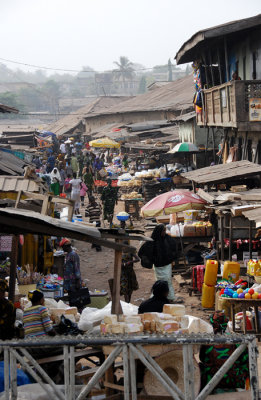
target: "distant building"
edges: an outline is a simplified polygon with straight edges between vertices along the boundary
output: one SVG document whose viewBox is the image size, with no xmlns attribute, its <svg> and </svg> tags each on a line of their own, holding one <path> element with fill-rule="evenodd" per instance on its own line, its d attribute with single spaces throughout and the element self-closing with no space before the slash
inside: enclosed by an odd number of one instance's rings
<svg viewBox="0 0 261 400">
<path fill-rule="evenodd" d="M 106 72 L 102 73 L 95 73 L 95 84 L 97 96 L 124 95 L 133 96 L 137 94 L 139 86 L 139 80 L 135 79 L 116 79 L 114 74 L 111 72 Z"/>
</svg>

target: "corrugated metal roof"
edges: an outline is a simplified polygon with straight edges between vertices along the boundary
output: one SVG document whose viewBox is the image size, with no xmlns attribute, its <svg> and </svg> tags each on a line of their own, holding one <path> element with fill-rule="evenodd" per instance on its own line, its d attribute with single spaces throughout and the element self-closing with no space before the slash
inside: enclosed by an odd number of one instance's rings
<svg viewBox="0 0 261 400">
<path fill-rule="evenodd" d="M 24 172 L 23 166 L 28 165 L 29 164 L 24 161 L 20 159 L 12 154 L 8 152 L 3 151 L 2 152 L 0 148 L 0 168 L 3 172 L 8 173 L 12 175 L 16 175 L 21 174 L 21 176 Z"/>
<path fill-rule="evenodd" d="M 193 106 L 193 96 L 195 89 L 192 74 L 172 82 L 162 87 L 138 96 L 132 98 L 107 109 L 102 109 L 98 112 L 92 111 L 84 118 L 89 118 L 104 114 L 102 115 L 120 114 L 136 112 L 157 111 L 190 111 Z"/>
<path fill-rule="evenodd" d="M 100 110 L 108 110 L 112 106 L 119 103 L 126 101 L 130 97 L 120 96 L 103 96 L 96 99 L 89 104 L 79 109 L 60 119 L 56 122 L 48 126 L 48 130 L 54 133 L 58 136 L 61 136 L 68 132 L 77 128 L 81 123 L 84 117 L 88 116 L 91 112 L 100 113 Z"/>
<path fill-rule="evenodd" d="M 19 113 L 19 110 L 15 109 L 17 108 L 12 107 L 2 104 L 0 104 L 0 112 L 3 113 L 17 113 L 15 114 Z"/>
<path fill-rule="evenodd" d="M 21 190 L 23 191 L 34 192 L 41 192 L 44 187 L 43 185 L 38 183 L 33 180 L 25 179 L 24 177 L 20 176 L 10 176 L 0 175 L 0 191 L 4 192 L 13 191 L 17 192 Z"/>
<path fill-rule="evenodd" d="M 256 27 L 261 26 L 261 14 L 256 15 L 256 16 L 239 20 L 232 21 L 227 23 L 216 26 L 199 31 L 193 35 L 190 39 L 183 44 L 177 53 L 175 57 L 177 64 L 187 63 L 193 61 L 195 56 L 203 42 L 209 39 L 213 39 L 220 38 L 223 40 L 224 36 L 230 34 L 235 33 Z"/>
<path fill-rule="evenodd" d="M 211 183 L 226 182 L 236 178 L 237 179 L 248 177 L 248 176 L 261 175 L 261 166 L 257 164 L 245 160 L 233 162 L 232 163 L 216 165 L 199 169 L 189 172 L 181 174 L 181 176 L 189 180 L 199 184 L 206 184 Z"/>
</svg>

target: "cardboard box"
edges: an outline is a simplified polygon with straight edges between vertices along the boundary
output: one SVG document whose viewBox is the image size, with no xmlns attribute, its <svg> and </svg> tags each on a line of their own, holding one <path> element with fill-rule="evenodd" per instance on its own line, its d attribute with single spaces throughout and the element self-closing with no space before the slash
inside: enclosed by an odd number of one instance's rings
<svg viewBox="0 0 261 400">
<path fill-rule="evenodd" d="M 204 226 L 196 226 L 196 236 L 206 236 L 206 227 Z"/>
<path fill-rule="evenodd" d="M 184 227 L 184 237 L 191 237 L 196 236 L 196 233 L 195 226 L 187 224 L 185 224 Z"/>
<path fill-rule="evenodd" d="M 213 226 L 206 226 L 206 236 L 212 236 L 213 232 Z"/>
<path fill-rule="evenodd" d="M 183 211 L 183 214 L 185 223 L 189 223 L 187 224 L 194 222 L 196 219 L 198 214 L 198 210 L 185 210 L 187 211 Z"/>
</svg>

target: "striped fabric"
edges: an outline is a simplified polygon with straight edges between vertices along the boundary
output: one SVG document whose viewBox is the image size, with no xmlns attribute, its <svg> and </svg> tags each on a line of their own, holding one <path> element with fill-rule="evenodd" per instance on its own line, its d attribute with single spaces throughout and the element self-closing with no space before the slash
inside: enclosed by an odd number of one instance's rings
<svg viewBox="0 0 261 400">
<path fill-rule="evenodd" d="M 52 323 L 49 317 L 48 312 L 46 307 L 39 305 L 35 306 L 33 306 L 26 309 L 24 312 L 23 320 L 24 326 L 25 337 L 46 336 L 47 332 L 51 330 L 52 328 Z"/>
</svg>

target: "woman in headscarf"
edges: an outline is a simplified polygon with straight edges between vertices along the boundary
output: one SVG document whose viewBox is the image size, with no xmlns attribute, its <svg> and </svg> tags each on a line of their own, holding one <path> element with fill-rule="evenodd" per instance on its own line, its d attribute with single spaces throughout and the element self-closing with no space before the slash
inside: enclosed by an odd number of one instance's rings
<svg viewBox="0 0 261 400">
<path fill-rule="evenodd" d="M 170 236 L 166 235 L 166 228 L 164 224 L 158 224 L 154 229 L 151 237 L 154 241 L 153 251 L 153 255 L 151 257 L 155 274 L 156 281 L 160 280 L 167 281 L 169 288 L 169 292 L 168 299 L 172 302 L 176 303 L 184 301 L 180 298 L 176 298 L 172 281 L 172 263 L 176 257 L 176 243 Z"/>
<path fill-rule="evenodd" d="M 153 284 L 152 289 L 153 296 L 149 299 L 141 303 L 139 307 L 138 312 L 140 314 L 153 312 L 157 312 L 162 313 L 164 304 L 168 304 L 170 302 L 168 301 L 169 289 L 168 282 L 160 280 L 158 281 L 157 281 Z"/>
<path fill-rule="evenodd" d="M 57 168 L 54 168 L 51 173 L 50 175 L 51 179 L 51 183 L 50 188 L 54 195 L 59 196 L 60 192 L 60 185 L 61 177 L 59 172 Z"/>
</svg>

